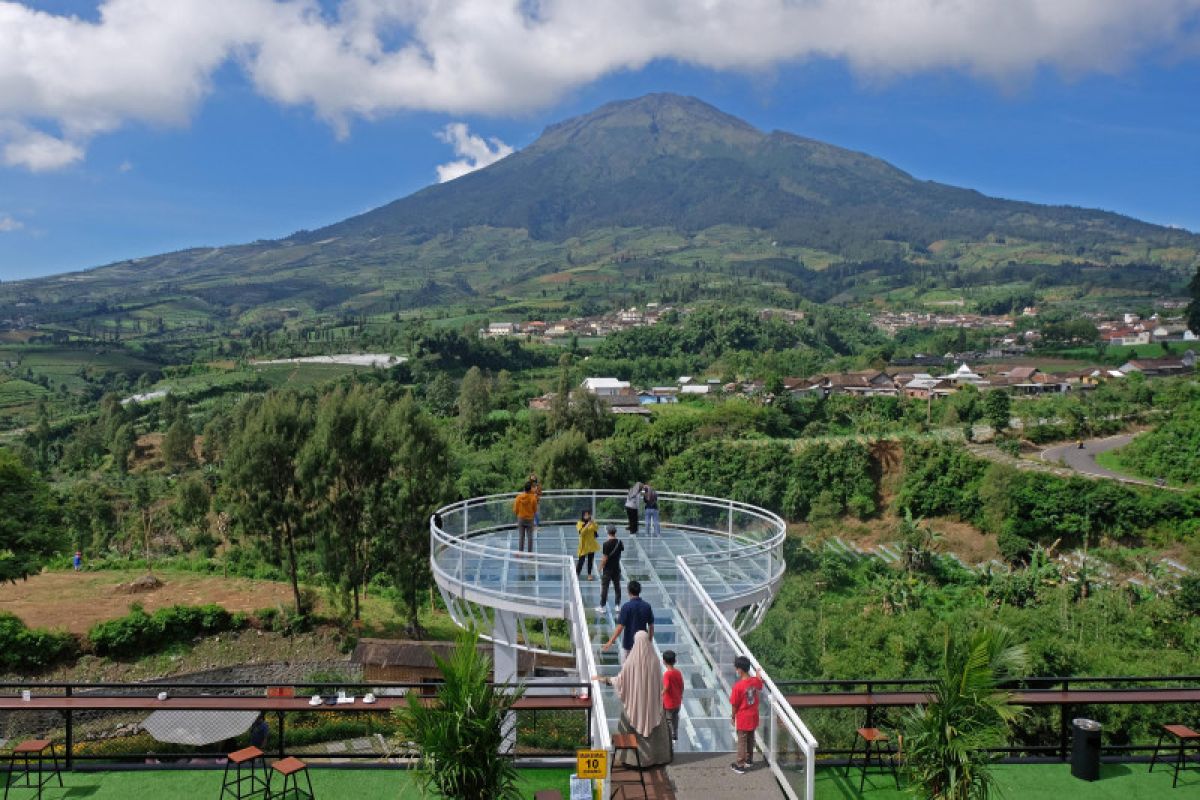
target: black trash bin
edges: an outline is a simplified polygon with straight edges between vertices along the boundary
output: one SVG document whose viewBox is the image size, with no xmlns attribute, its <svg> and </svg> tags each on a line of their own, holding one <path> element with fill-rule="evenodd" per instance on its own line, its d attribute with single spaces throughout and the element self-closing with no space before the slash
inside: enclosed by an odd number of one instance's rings
<svg viewBox="0 0 1200 800">
<path fill-rule="evenodd" d="M 1071 764 L 1071 774 L 1078 779 L 1093 781 L 1099 779 L 1101 739 L 1101 724 L 1093 720 L 1081 718 L 1077 718 L 1072 721 L 1073 733 L 1073 742 Z"/>
</svg>

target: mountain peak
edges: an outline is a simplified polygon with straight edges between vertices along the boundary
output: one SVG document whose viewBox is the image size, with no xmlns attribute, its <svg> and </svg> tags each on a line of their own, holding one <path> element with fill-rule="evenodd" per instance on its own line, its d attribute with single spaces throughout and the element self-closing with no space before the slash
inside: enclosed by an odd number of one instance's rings
<svg viewBox="0 0 1200 800">
<path fill-rule="evenodd" d="M 903 252 L 894 242 L 907 242 L 919 249 L 941 239 L 982 239 L 992 234 L 1035 241 L 1073 236 L 1089 243 L 1143 236 L 1165 241 L 1182 237 L 1115 215 L 1003 201 L 958 188 L 919 180 L 876 157 L 779 131 L 769 134 L 694 97 L 657 93 L 610 103 L 547 128 L 534 143 L 492 165 L 309 235 L 314 241 L 352 235 L 424 238 L 481 226 L 522 231 L 535 240 L 559 241 L 600 228 L 667 228 L 687 234 L 729 224 L 768 232 L 773 240 L 825 250 L 846 258 L 866 258 Z"/>
<path fill-rule="evenodd" d="M 530 149 L 550 149 L 570 144 L 595 144 L 599 138 L 619 136 L 623 144 L 630 144 L 630 137 L 674 149 L 702 143 L 723 143 L 735 146 L 754 145 L 761 141 L 764 134 L 746 122 L 694 97 L 667 93 L 652 93 L 633 99 L 610 102 L 589 113 L 549 126 Z"/>
</svg>

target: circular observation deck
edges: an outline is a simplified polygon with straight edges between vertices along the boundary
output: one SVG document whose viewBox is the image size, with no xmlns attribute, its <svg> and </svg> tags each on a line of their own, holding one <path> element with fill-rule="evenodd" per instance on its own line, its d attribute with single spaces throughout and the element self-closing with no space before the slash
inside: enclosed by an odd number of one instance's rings
<svg viewBox="0 0 1200 800">
<path fill-rule="evenodd" d="M 748 504 L 712 497 L 664 492 L 658 493 L 661 533 L 648 531 L 643 512 L 638 535 L 629 534 L 624 506 L 625 490 L 546 490 L 541 499 L 533 553 L 519 553 L 516 520 L 512 509 L 515 493 L 469 499 L 443 507 L 431 519 L 431 569 L 451 615 L 459 625 L 475 624 L 486 638 L 494 638 L 495 612 L 508 612 L 521 621 L 511 645 L 539 652 L 572 652 L 553 641 L 554 625 L 541 622 L 547 619 L 572 619 L 576 605 L 588 610 L 599 603 L 599 554 L 595 566 L 596 581 L 588 581 L 586 565 L 579 581 L 575 577 L 578 536 L 575 524 L 583 510 L 590 510 L 600 527 L 599 540 L 603 544 L 606 526 L 615 525 L 626 549 L 622 560 L 622 583 L 637 578 L 643 585 L 643 597 L 667 614 L 655 629 L 667 634 L 674 599 L 683 590 L 681 568 L 684 564 L 723 615 L 742 633 L 757 625 L 777 590 L 784 571 L 782 548 L 787 526 L 778 515 Z"/>
</svg>

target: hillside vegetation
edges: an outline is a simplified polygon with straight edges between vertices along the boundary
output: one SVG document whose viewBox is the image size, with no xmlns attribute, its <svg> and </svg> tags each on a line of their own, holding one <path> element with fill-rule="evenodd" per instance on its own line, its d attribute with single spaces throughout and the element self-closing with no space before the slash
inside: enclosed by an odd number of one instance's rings
<svg viewBox="0 0 1200 800">
<path fill-rule="evenodd" d="M 660 298 L 686 300 L 729 293 L 772 300 L 876 297 L 882 292 L 938 279 L 950 285 L 992 285 L 1037 278 L 1059 284 L 1174 290 L 1197 263 L 1200 236 L 1101 211 L 1012 201 L 918 179 L 872 156 L 783 132 L 764 133 L 691 97 L 651 95 L 610 105 L 550 127 L 534 144 L 484 169 L 319 230 L 299 232 L 283 240 L 193 249 L 114 264 L 90 272 L 0 286 L 0 316 L 30 316 L 44 323 L 111 322 L 122 315 L 164 329 L 246 324 L 274 315 L 399 313 L 437 306 L 491 308 L 508 302 L 529 313 L 565 312 L 608 299 L 637 300 L 651 287 Z"/>
</svg>

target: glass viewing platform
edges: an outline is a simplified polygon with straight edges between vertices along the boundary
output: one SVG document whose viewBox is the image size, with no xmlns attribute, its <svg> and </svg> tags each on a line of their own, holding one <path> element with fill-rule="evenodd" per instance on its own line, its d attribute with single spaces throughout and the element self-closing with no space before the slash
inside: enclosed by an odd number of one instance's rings
<svg viewBox="0 0 1200 800">
<path fill-rule="evenodd" d="M 655 650 L 674 650 L 686 684 L 676 752 L 722 752 L 735 750 L 728 697 L 734 678 L 732 660 L 738 654 L 752 657 L 739 636 L 757 626 L 777 591 L 784 572 L 782 549 L 787 530 L 781 517 L 755 506 L 718 498 L 659 492 L 661 533 L 651 534 L 643 521 L 636 536 L 628 533 L 623 490 L 556 490 L 543 493 L 533 553 L 519 553 L 512 494 L 475 498 L 441 508 L 431 521 L 431 567 L 451 616 L 461 625 L 473 625 L 496 644 L 497 676 L 515 667 L 515 657 L 505 658 L 506 649 L 571 656 L 582 681 L 591 674 L 614 675 L 619 671 L 617 642 L 608 652 L 601 649 L 614 630 L 616 610 L 611 591 L 607 607 L 598 610 L 601 581 L 597 555 L 594 582 L 575 574 L 578 537 L 575 524 L 583 510 L 591 510 L 599 526 L 599 542 L 604 543 L 606 526 L 615 525 L 625 548 L 622 564 L 622 600 L 626 599 L 625 583 L 636 578 L 643 585 L 642 596 L 655 610 Z M 787 796 L 811 798 L 813 753 L 817 744 L 776 689 L 770 704 L 764 703 L 760 743 Z M 607 747 L 620 717 L 620 704 L 610 686 L 592 684 L 604 713 L 594 715 L 593 746 Z"/>
</svg>

